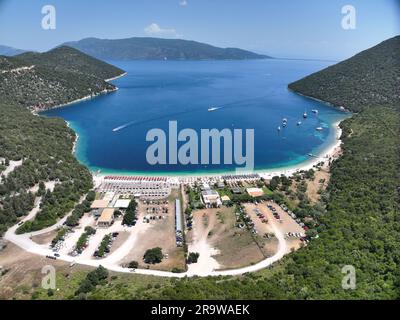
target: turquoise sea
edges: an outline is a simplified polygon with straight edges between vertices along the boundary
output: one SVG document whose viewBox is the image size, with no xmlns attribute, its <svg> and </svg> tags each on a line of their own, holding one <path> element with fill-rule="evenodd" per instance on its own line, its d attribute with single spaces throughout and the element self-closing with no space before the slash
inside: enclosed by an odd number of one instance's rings
<svg viewBox="0 0 400 320">
<path fill-rule="evenodd" d="M 41 114 L 50 117 L 60 117 L 66 120 L 79 136 L 76 153 L 78 160 L 94 171 L 100 170 L 104 173 L 137 174 L 198 174 L 228 172 L 236 170 L 236 165 L 149 165 L 146 160 L 146 151 L 152 142 L 146 142 L 146 133 L 153 128 L 161 128 L 168 134 L 168 121 L 177 120 L 178 129 L 191 128 L 200 133 L 200 129 L 254 129 L 255 137 L 255 170 L 272 169 L 292 166 L 309 160 L 309 153 L 318 154 L 336 140 L 336 132 L 332 124 L 347 117 L 349 115 L 320 102 L 296 94 L 286 89 L 289 83 L 328 66 L 334 62 L 317 61 L 268 59 L 264 60 L 232 61 L 108 61 L 126 71 L 129 74 L 112 82 L 120 89 L 112 94 L 103 95 L 91 100 L 48 111 Z M 282 127 L 283 118 L 287 118 L 287 127 Z M 308 112 L 308 119 L 303 119 L 303 112 Z M 207 111 L 211 106 L 218 109 L 212 112 Z M 312 109 L 318 109 L 318 114 L 313 113 Z M 323 131 L 317 131 L 316 127 L 322 127 Z M 282 130 L 278 132 L 277 127 L 281 126 Z M 297 121 L 303 122 L 298 126 Z"/>
</svg>

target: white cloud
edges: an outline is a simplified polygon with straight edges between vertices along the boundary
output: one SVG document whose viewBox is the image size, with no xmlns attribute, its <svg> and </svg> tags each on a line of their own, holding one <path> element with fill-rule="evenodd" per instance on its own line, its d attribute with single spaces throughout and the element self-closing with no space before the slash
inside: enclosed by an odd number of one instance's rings
<svg viewBox="0 0 400 320">
<path fill-rule="evenodd" d="M 179 4 L 182 6 L 186 6 L 188 4 L 187 0 L 181 0 Z"/>
<path fill-rule="evenodd" d="M 144 28 L 145 33 L 153 35 L 172 35 L 177 36 L 177 34 L 176 30 L 172 28 L 171 29 L 167 29 L 161 28 L 157 23 L 153 23 Z"/>
<path fill-rule="evenodd" d="M 144 28 L 145 33 L 149 35 L 168 36 L 179 37 L 183 37 L 183 35 L 179 34 L 178 34 L 176 30 L 172 28 L 161 28 L 157 23 L 153 23 Z"/>
</svg>

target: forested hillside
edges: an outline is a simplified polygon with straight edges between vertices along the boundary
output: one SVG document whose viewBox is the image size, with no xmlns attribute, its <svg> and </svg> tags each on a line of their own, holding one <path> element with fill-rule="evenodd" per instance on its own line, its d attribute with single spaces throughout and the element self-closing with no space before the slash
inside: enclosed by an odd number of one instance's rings
<svg viewBox="0 0 400 320">
<path fill-rule="evenodd" d="M 14 57 L 0 57 L 0 94 L 3 98 L 34 110 L 38 111 L 67 103 L 85 97 L 95 96 L 101 93 L 113 91 L 117 88 L 112 84 L 105 82 L 104 79 L 112 78 L 119 75 L 123 74 L 123 71 L 115 67 L 86 55 L 73 48 L 61 47 L 45 53 L 27 53 Z"/>
<path fill-rule="evenodd" d="M 28 189 L 42 182 L 51 181 L 57 182 L 57 186 L 53 193 L 49 192 L 47 196 L 52 198 L 52 206 L 55 211 L 38 213 L 43 226 L 56 221 L 57 217 L 66 213 L 82 195 L 88 191 L 92 185 L 91 175 L 85 167 L 79 164 L 71 152 L 75 134 L 61 119 L 50 119 L 34 116 L 26 109 L 6 101 L 0 101 L 0 157 L 10 160 L 22 160 L 22 165 L 15 168 L 7 177 L 3 177 L 0 186 L 0 235 L 5 231 L 6 227 L 17 222 L 17 218 L 28 213 L 33 206 L 34 195 L 28 193 Z M 38 224 L 36 228 L 41 228 Z"/>
<path fill-rule="evenodd" d="M 35 116 L 26 107 L 37 110 L 42 110 L 88 96 L 115 90 L 115 86 L 104 81 L 104 79 L 121 75 L 123 71 L 110 65 L 90 57 L 74 49 L 62 47 L 43 54 L 33 53 L 26 53 L 17 57 L 0 57 L 0 188 L 0 237 L 10 225 L 17 223 L 17 218 L 27 214 L 33 208 L 36 195 L 42 197 L 41 210 L 33 221 L 25 223 L 18 231 L 23 232 L 40 229 L 53 224 L 74 207 L 79 200 L 92 186 L 92 176 L 85 166 L 80 165 L 72 153 L 72 147 L 76 134 L 60 119 L 51 119 Z M 5 177 L 2 173 L 9 165 L 11 161 L 19 161 L 23 163 L 17 166 Z M 53 191 L 44 189 L 44 181 L 56 183 Z M 31 191 L 39 189 L 37 194 Z"/>
<path fill-rule="evenodd" d="M 67 71 L 92 76 L 102 79 L 102 80 L 116 77 L 124 73 L 124 71 L 114 66 L 87 55 L 73 48 L 65 46 L 59 47 L 44 53 L 27 52 L 16 56 L 15 59 L 21 60 L 29 64 L 50 68 L 56 71 Z"/>
<path fill-rule="evenodd" d="M 337 106 L 342 106 L 354 112 L 358 112 L 366 105 L 396 105 L 400 104 L 400 36 L 387 40 L 372 48 L 362 52 L 351 58 L 300 80 L 289 85 L 290 89 L 303 94 L 309 96 L 329 102 Z"/>
</svg>

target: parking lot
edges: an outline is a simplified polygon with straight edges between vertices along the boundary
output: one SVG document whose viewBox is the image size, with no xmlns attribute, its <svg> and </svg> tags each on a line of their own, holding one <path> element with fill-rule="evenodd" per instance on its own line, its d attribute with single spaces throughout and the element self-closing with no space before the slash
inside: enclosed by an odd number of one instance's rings
<svg viewBox="0 0 400 320">
<path fill-rule="evenodd" d="M 299 240 L 305 235 L 304 229 L 282 208 L 277 204 L 273 202 L 262 202 L 258 204 L 245 204 L 246 213 L 250 216 L 254 224 L 258 234 L 265 238 L 266 234 L 270 234 L 272 230 L 269 224 L 273 223 L 285 236 L 288 246 L 289 251 L 292 249 L 298 249 L 303 241 Z"/>
</svg>

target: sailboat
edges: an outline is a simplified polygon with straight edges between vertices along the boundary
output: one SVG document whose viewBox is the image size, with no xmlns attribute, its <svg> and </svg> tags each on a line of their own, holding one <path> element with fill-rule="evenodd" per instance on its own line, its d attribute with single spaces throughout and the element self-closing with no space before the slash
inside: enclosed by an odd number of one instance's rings
<svg viewBox="0 0 400 320">
<path fill-rule="evenodd" d="M 298 121 L 297 124 L 299 126 L 303 123 L 300 121 Z"/>
<path fill-rule="evenodd" d="M 307 112 L 305 111 L 303 114 L 303 118 L 307 118 L 308 116 Z"/>
</svg>

